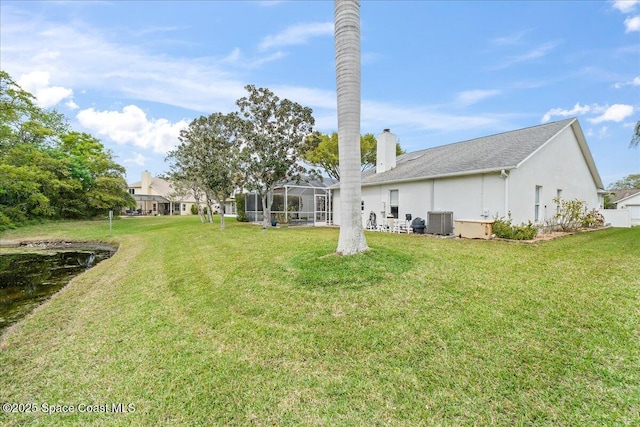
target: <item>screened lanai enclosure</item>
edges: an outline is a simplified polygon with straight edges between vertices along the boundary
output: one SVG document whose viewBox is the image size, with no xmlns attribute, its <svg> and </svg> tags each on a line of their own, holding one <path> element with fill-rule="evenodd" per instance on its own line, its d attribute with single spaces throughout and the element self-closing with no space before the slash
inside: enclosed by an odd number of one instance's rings
<svg viewBox="0 0 640 427">
<path fill-rule="evenodd" d="M 311 180 L 298 183 L 292 182 L 277 186 L 274 191 L 270 222 L 278 224 L 299 225 L 327 225 L 332 223 L 332 205 L 329 187 L 337 182 L 333 179 L 325 178 L 321 180 Z M 261 197 L 255 193 L 249 193 L 246 197 L 245 211 L 250 222 L 262 222 L 264 217 Z"/>
</svg>

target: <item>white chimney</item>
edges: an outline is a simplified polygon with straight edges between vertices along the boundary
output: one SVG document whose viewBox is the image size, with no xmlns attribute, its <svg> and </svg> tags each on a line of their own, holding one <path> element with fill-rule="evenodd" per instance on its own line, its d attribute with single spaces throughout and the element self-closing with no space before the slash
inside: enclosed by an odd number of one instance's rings
<svg viewBox="0 0 640 427">
<path fill-rule="evenodd" d="M 142 194 L 151 194 L 149 193 L 149 189 L 151 182 L 151 175 L 149 171 L 145 170 L 142 174 L 141 189 Z"/>
<path fill-rule="evenodd" d="M 390 132 L 390 129 L 384 129 L 382 133 L 377 136 L 377 152 L 376 173 L 382 173 L 396 167 L 396 151 L 397 139 L 396 135 Z"/>
</svg>

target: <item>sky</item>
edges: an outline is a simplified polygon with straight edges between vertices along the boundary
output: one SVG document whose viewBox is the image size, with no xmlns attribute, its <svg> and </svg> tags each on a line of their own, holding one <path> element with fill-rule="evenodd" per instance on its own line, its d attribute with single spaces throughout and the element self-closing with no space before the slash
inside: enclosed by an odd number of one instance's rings
<svg viewBox="0 0 640 427">
<path fill-rule="evenodd" d="M 127 182 L 140 181 L 142 170 L 157 175 L 169 172 L 165 154 L 178 144 L 179 131 L 199 116 L 236 111 L 235 101 L 246 95 L 245 85 L 252 84 L 313 109 L 316 130 L 326 133 L 337 131 L 336 92 L 332 1 L 1 1 L 0 6 L 0 68 L 36 97 L 39 106 L 63 112 L 74 130 L 89 133 L 100 139 L 127 170 Z M 577 116 L 605 186 L 640 170 L 640 148 L 629 148 L 635 123 L 640 119 L 640 1 L 361 1 L 362 108 L 361 132 L 377 134 L 389 127 L 406 151 L 413 151 Z"/>
</svg>

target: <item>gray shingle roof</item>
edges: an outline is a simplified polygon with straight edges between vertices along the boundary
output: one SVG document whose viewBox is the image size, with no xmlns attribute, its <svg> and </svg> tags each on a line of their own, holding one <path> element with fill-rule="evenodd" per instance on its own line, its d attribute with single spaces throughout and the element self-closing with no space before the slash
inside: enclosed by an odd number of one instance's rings
<svg viewBox="0 0 640 427">
<path fill-rule="evenodd" d="M 413 152 L 398 156 L 396 168 L 376 175 L 375 167 L 364 172 L 362 176 L 362 184 L 367 185 L 390 182 L 471 173 L 492 170 L 509 169 L 517 166 L 553 137 L 573 122 L 575 118 L 563 120 L 460 142 Z"/>
</svg>

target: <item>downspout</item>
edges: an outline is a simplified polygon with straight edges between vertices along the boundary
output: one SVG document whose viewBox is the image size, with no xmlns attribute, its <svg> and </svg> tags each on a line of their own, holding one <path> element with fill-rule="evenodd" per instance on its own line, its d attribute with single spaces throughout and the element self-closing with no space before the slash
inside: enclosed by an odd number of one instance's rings
<svg viewBox="0 0 640 427">
<path fill-rule="evenodd" d="M 503 169 L 500 174 L 501 178 L 505 179 L 504 180 L 504 217 L 508 217 L 509 207 L 508 193 L 509 187 L 509 173 Z"/>
</svg>

